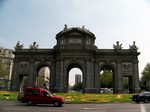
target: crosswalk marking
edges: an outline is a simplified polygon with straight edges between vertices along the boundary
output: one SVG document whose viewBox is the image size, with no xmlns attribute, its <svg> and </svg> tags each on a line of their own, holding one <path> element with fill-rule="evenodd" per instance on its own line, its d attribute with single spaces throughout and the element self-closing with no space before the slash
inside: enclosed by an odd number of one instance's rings
<svg viewBox="0 0 150 112">
<path fill-rule="evenodd" d="M 144 104 L 140 104 L 141 112 L 146 112 L 146 108 L 145 108 Z"/>
</svg>

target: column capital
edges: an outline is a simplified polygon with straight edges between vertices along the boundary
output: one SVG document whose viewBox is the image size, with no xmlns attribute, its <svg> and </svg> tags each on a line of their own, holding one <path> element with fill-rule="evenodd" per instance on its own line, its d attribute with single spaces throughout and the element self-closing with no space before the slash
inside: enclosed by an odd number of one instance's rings
<svg viewBox="0 0 150 112">
<path fill-rule="evenodd" d="M 137 60 L 133 60 L 133 63 L 136 64 L 137 63 L 138 65 L 139 61 Z"/>
</svg>

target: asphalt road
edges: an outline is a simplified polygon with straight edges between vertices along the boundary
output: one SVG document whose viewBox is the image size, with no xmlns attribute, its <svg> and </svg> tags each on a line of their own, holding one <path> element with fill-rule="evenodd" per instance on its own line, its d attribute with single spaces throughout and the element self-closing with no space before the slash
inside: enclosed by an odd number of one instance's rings
<svg viewBox="0 0 150 112">
<path fill-rule="evenodd" d="M 53 105 L 42 105 L 32 106 L 28 106 L 19 102 L 15 101 L 0 101 L 0 112 L 150 112 L 150 103 L 145 104 L 143 103 L 138 104 L 134 103 L 120 103 L 98 104 L 65 104 L 61 107 L 53 107 Z"/>
</svg>

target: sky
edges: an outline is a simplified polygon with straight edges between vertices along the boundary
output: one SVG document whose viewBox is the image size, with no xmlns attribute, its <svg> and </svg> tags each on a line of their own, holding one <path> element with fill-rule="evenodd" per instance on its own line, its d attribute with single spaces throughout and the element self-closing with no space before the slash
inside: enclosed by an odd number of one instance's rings
<svg viewBox="0 0 150 112">
<path fill-rule="evenodd" d="M 142 52 L 139 56 L 139 74 L 141 77 L 141 73 L 148 62 L 150 64 L 150 51 L 149 53 L 150 43 L 150 0 L 0 0 L 0 47 L 2 47 L 10 49 L 14 49 L 14 47 L 19 40 L 22 45 L 23 43 L 25 48 L 29 48 L 29 45 L 35 41 L 39 44 L 39 48 L 53 48 L 56 44 L 56 34 L 60 32 L 64 28 L 64 24 L 67 24 L 68 27 L 81 27 L 85 24 L 85 28 L 89 30 L 96 35 L 95 45 L 100 49 L 113 49 L 113 44 L 116 44 L 116 41 L 119 41 L 122 45 L 124 49 L 128 49 L 130 44 L 131 46 L 135 40 L 139 52 Z M 76 72 L 77 74 L 82 72 L 79 70 L 71 70 Z"/>
</svg>

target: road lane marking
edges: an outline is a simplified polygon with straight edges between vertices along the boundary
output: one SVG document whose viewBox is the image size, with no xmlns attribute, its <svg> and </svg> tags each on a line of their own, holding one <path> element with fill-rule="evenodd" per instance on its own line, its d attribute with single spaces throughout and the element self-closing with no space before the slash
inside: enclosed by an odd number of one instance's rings
<svg viewBox="0 0 150 112">
<path fill-rule="evenodd" d="M 106 108 L 86 108 L 85 106 L 84 110 L 104 110 Z"/>
<path fill-rule="evenodd" d="M 66 110 L 55 110 L 45 109 L 41 109 L 42 112 L 44 111 L 45 112 L 69 112 Z"/>
<path fill-rule="evenodd" d="M 30 109 L 17 108 L 2 108 L 5 110 L 16 110 L 25 111 Z"/>
<path fill-rule="evenodd" d="M 114 112 L 141 112 L 141 110 L 137 109 L 139 110 L 136 109 L 132 109 L 134 110 L 117 110 Z"/>
<path fill-rule="evenodd" d="M 144 104 L 140 104 L 141 112 L 146 112 L 146 108 L 145 108 Z"/>
</svg>

